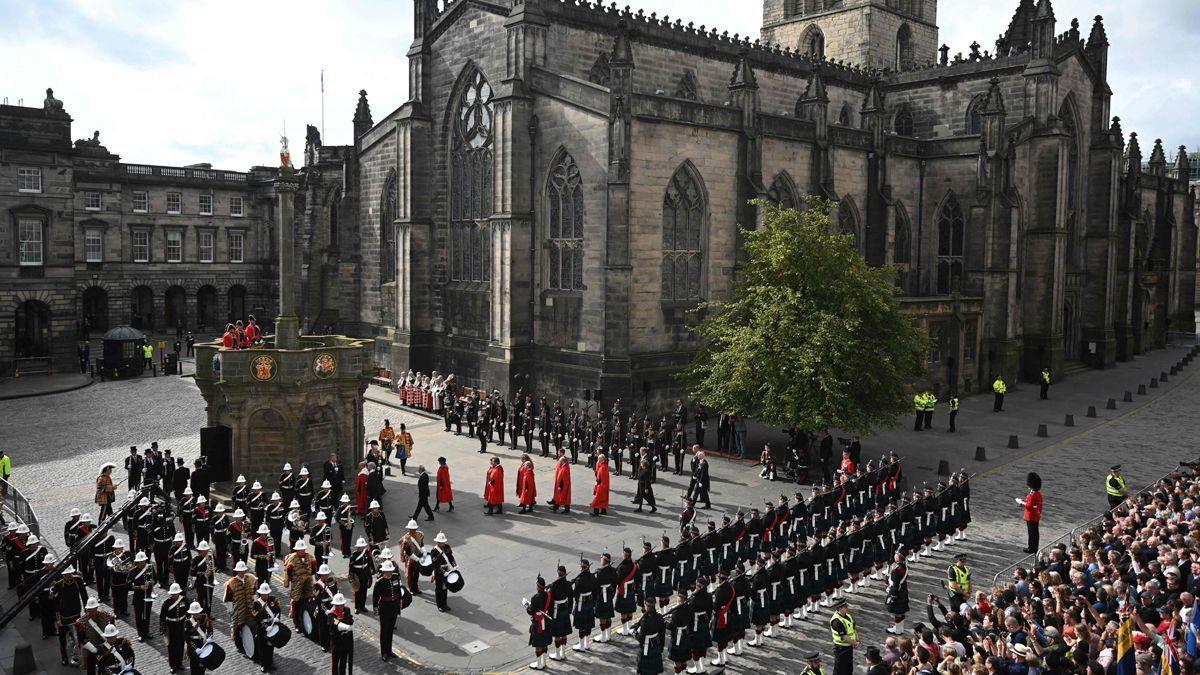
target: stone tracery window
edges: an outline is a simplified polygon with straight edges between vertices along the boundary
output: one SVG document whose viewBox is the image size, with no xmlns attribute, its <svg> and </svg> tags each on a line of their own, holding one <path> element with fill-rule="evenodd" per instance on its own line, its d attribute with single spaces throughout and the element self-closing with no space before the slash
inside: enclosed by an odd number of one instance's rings
<svg viewBox="0 0 1200 675">
<path fill-rule="evenodd" d="M 768 199 L 774 204 L 783 209 L 797 209 L 799 202 L 789 178 L 787 177 L 786 172 L 780 172 L 775 178 L 768 191 Z"/>
<path fill-rule="evenodd" d="M 704 256 L 703 247 L 703 231 L 707 208 L 703 191 L 692 169 L 686 166 L 678 169 L 669 184 L 664 197 L 662 240 L 662 299 L 669 301 L 681 301 L 698 299 L 702 296 L 701 285 Z"/>
<path fill-rule="evenodd" d="M 964 213 L 955 195 L 950 193 L 939 208 L 935 217 L 938 239 L 937 292 L 941 294 L 949 294 L 961 285 L 963 273 L 963 259 L 965 224 Z"/>
<path fill-rule="evenodd" d="M 398 186 L 396 176 L 393 170 L 389 175 L 385 183 L 380 212 L 380 284 L 392 283 L 396 280 L 397 260 L 397 248 L 395 219 L 398 213 Z"/>
<path fill-rule="evenodd" d="M 685 70 L 677 86 L 674 96 L 677 98 L 681 98 L 694 101 L 698 100 L 698 90 L 699 86 L 695 74 L 690 70 Z"/>
<path fill-rule="evenodd" d="M 806 55 L 815 59 L 823 59 L 825 55 L 825 38 L 823 33 L 819 27 L 814 24 L 807 28 L 801 40 L 800 50 Z"/>
<path fill-rule="evenodd" d="M 1078 257 L 1076 235 L 1079 205 L 1078 192 L 1078 182 L 1080 154 L 1079 149 L 1079 137 L 1073 109 L 1069 100 L 1064 102 L 1058 115 L 1062 121 L 1063 129 L 1068 137 L 1066 188 L 1065 192 L 1067 204 L 1066 229 L 1066 259 L 1068 264 L 1075 264 Z"/>
<path fill-rule="evenodd" d="M 851 197 L 848 196 L 840 202 L 838 209 L 838 225 L 839 233 L 843 235 L 850 235 L 854 239 L 853 243 L 856 248 L 859 244 L 858 221 L 856 210 Z"/>
<path fill-rule="evenodd" d="M 492 135 L 493 91 L 481 72 L 475 71 L 469 78 L 458 99 L 451 132 L 451 159 L 450 280 L 480 282 L 489 281 L 491 276 L 491 231 L 489 219 L 492 214 L 493 140 Z"/>
<path fill-rule="evenodd" d="M 548 253 L 547 260 L 548 276 L 547 285 L 548 289 L 575 291 L 583 289 L 584 228 L 584 210 L 583 193 L 579 168 L 569 153 L 562 151 L 551 168 L 547 187 L 548 241 Z"/>
</svg>

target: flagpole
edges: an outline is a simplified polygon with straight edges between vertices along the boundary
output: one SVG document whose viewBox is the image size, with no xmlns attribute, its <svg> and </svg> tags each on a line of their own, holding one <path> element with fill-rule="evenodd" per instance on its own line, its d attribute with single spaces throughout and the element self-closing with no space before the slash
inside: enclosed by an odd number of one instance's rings
<svg viewBox="0 0 1200 675">
<path fill-rule="evenodd" d="M 321 70 L 321 129 L 322 139 L 324 139 L 325 133 L 325 80 L 324 76 L 325 72 L 323 68 Z"/>
</svg>

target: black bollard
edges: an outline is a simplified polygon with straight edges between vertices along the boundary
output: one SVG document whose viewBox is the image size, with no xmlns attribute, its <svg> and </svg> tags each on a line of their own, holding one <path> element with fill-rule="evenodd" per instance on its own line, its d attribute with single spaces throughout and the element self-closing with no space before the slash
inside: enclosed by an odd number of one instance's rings
<svg viewBox="0 0 1200 675">
<path fill-rule="evenodd" d="M 1146 395 L 1147 391 L 1146 385 L 1140 384 L 1139 384 L 1137 392 L 1138 395 Z"/>
<path fill-rule="evenodd" d="M 1064 421 L 1064 426 L 1069 427 L 1075 427 L 1075 422 L 1073 414 L 1066 414 Z"/>
<path fill-rule="evenodd" d="M 27 643 L 16 645 L 13 656 L 12 670 L 10 672 L 19 675 L 23 675 L 29 673 L 34 673 L 39 671 L 34 655 L 32 646 Z"/>
<path fill-rule="evenodd" d="M 1158 388 L 1159 384 L 1158 383 L 1158 379 L 1156 378 L 1151 378 L 1151 379 L 1149 384 L 1150 388 Z"/>
<path fill-rule="evenodd" d="M 1036 434 L 1037 437 L 1044 437 L 1042 438 L 1048 437 L 1048 432 L 1046 424 L 1039 424 Z"/>
<path fill-rule="evenodd" d="M 1127 403 L 1133 401 L 1133 394 L 1129 391 L 1124 392 L 1123 401 Z"/>
<path fill-rule="evenodd" d="M 1017 435 L 1010 435 L 1007 448 L 1014 449 L 1019 448 L 1019 441 Z"/>
<path fill-rule="evenodd" d="M 975 461 L 981 461 L 979 462 L 987 461 L 985 446 L 977 446 L 975 453 Z"/>
<path fill-rule="evenodd" d="M 1106 409 L 1111 410 L 1117 410 L 1117 405 L 1116 400 L 1112 398 L 1107 400 Z"/>
<path fill-rule="evenodd" d="M 938 466 L 937 475 L 942 476 L 949 476 L 950 474 L 949 464 L 947 460 L 940 460 Z"/>
<path fill-rule="evenodd" d="M 1164 371 L 1160 373 L 1159 381 L 1164 383 L 1168 381 L 1168 374 Z"/>
</svg>

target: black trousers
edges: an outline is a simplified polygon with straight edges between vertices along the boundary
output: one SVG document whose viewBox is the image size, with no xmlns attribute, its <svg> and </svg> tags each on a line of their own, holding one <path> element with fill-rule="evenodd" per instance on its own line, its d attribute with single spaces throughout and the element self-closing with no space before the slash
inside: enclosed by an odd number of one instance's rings
<svg viewBox="0 0 1200 675">
<path fill-rule="evenodd" d="M 265 630 L 261 628 L 256 632 L 255 639 L 255 660 L 257 660 L 261 668 L 268 670 L 273 669 L 273 662 L 274 648 L 270 641 L 266 638 Z"/>
<path fill-rule="evenodd" d="M 127 594 L 127 586 L 113 586 L 111 589 L 112 605 L 114 610 L 118 616 L 122 616 L 126 615 L 128 611 Z"/>
<path fill-rule="evenodd" d="M 1126 499 L 1122 496 L 1118 496 L 1108 495 L 1107 497 L 1109 506 L 1109 510 L 1115 509 L 1122 504 Z"/>
<path fill-rule="evenodd" d="M 923 414 L 924 429 L 930 429 L 933 416 L 933 410 L 926 410 Z"/>
<path fill-rule="evenodd" d="M 1001 393 L 994 393 L 994 412 L 1002 411 L 1003 408 L 1004 398 L 1005 395 Z"/>
<path fill-rule="evenodd" d="M 353 648 L 351 643 L 351 646 L 334 648 L 331 655 L 331 675 L 346 675 L 353 666 Z"/>
<path fill-rule="evenodd" d="M 392 602 L 381 606 L 378 613 L 380 626 L 380 631 L 379 635 L 380 643 L 381 657 L 385 659 L 394 655 L 392 649 L 393 639 L 397 620 L 399 613 L 396 608 L 396 603 Z"/>
<path fill-rule="evenodd" d="M 1038 549 L 1040 540 L 1039 523 L 1037 522 L 1026 520 L 1027 530 L 1027 536 L 1028 542 L 1027 549 L 1031 551 L 1035 551 Z"/>
<path fill-rule="evenodd" d="M 133 611 L 135 619 L 135 626 L 138 636 L 144 639 L 149 639 L 150 635 L 149 628 L 152 609 L 152 602 L 147 602 L 149 596 L 140 590 L 133 593 Z"/>
<path fill-rule="evenodd" d="M 1048 394 L 1049 384 L 1044 382 L 1040 386 L 1040 399 L 1044 400 L 1048 400 Z"/>
<path fill-rule="evenodd" d="M 110 579 L 105 558 L 94 558 L 92 567 L 94 572 L 96 595 L 101 602 L 107 602 L 109 591 L 109 585 Z"/>
<path fill-rule="evenodd" d="M 853 675 L 854 670 L 853 657 L 853 647 L 834 646 L 834 654 L 835 664 L 834 666 L 833 675 Z"/>
<path fill-rule="evenodd" d="M 914 431 L 921 431 L 923 427 L 924 412 L 921 410 L 916 410 L 915 412 Z"/>
<path fill-rule="evenodd" d="M 167 628 L 168 664 L 171 670 L 181 670 L 183 666 L 184 646 L 184 632 L 182 623 L 168 623 Z"/>
<path fill-rule="evenodd" d="M 411 517 L 414 521 L 423 510 L 429 519 L 433 519 L 433 514 L 430 506 L 428 496 L 420 499 Z"/>
<path fill-rule="evenodd" d="M 956 419 L 958 412 L 957 410 L 951 410 L 949 413 L 949 431 L 953 432 L 956 431 Z"/>
<path fill-rule="evenodd" d="M 444 580 L 444 576 L 437 571 L 434 572 L 435 586 L 435 594 L 436 606 L 440 608 L 444 608 L 448 609 L 447 599 L 448 593 Z"/>
</svg>

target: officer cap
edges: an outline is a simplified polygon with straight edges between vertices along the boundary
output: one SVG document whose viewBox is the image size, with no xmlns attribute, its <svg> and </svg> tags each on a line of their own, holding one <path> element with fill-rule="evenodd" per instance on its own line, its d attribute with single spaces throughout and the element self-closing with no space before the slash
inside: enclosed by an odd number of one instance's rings
<svg viewBox="0 0 1200 675">
<path fill-rule="evenodd" d="M 838 609 L 847 606 L 847 602 L 844 598 L 840 598 L 835 600 L 832 605 L 833 609 Z"/>
<path fill-rule="evenodd" d="M 1115 464 L 1117 465 L 1112 465 L 1110 468 L 1111 471 L 1117 471 L 1121 470 L 1121 465 L 1119 464 Z"/>
<path fill-rule="evenodd" d="M 959 553 L 954 556 L 954 560 L 959 561 L 964 561 L 967 559 L 967 555 L 964 553 Z"/>
<path fill-rule="evenodd" d="M 807 661 L 820 661 L 820 652 L 812 652 L 805 657 Z"/>
</svg>

